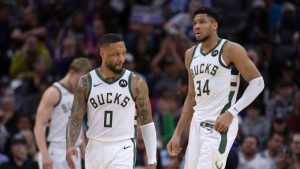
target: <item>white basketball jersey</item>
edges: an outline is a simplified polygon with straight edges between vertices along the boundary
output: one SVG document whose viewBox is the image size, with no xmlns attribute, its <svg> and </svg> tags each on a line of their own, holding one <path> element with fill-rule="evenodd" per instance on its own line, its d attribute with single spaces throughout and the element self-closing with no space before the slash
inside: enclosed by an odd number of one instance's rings
<svg viewBox="0 0 300 169">
<path fill-rule="evenodd" d="M 196 104 L 194 107 L 195 112 L 194 117 L 198 119 L 210 119 L 215 120 L 219 115 L 227 110 L 236 101 L 236 97 L 239 85 L 239 75 L 237 71 L 232 66 L 227 66 L 223 60 L 222 55 L 222 51 L 223 47 L 226 42 L 226 39 L 220 39 L 217 45 L 211 50 L 205 54 L 201 51 L 201 43 L 195 46 L 192 58 L 190 65 L 190 70 L 193 77 L 194 86 L 195 92 L 195 98 Z"/>
<path fill-rule="evenodd" d="M 53 85 L 59 92 L 60 93 L 60 97 L 59 101 L 57 105 L 55 105 L 54 109 L 51 115 L 51 120 L 49 129 L 49 133 L 47 139 L 50 142 L 61 143 L 65 144 L 66 142 L 66 129 L 69 118 L 71 114 L 72 105 L 74 97 L 72 93 L 65 87 L 60 83 L 56 81 Z M 75 145 L 80 145 L 81 141 L 82 141 L 80 137 Z"/>
<path fill-rule="evenodd" d="M 87 102 L 88 122 L 87 138 L 99 141 L 106 142 L 111 142 L 120 141 L 133 138 L 135 137 L 135 117 L 136 113 L 135 104 L 132 94 L 130 86 L 131 86 L 131 80 L 132 72 L 124 69 L 121 74 L 120 77 L 113 82 L 109 82 L 103 78 L 98 69 L 95 69 L 89 73 L 90 81 L 90 89 L 88 98 Z"/>
</svg>

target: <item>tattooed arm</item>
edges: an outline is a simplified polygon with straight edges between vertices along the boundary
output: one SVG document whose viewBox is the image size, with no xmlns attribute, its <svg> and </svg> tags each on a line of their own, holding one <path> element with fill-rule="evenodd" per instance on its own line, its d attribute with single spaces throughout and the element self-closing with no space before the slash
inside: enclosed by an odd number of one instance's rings
<svg viewBox="0 0 300 169">
<path fill-rule="evenodd" d="M 78 153 L 75 147 L 75 143 L 76 143 L 81 131 L 81 126 L 83 118 L 84 113 L 87 111 L 87 101 L 88 82 L 87 75 L 85 75 L 80 78 L 76 86 L 76 88 L 74 94 L 74 101 L 72 107 L 71 116 L 68 123 L 67 128 L 67 136 L 66 140 L 67 144 L 67 154 L 66 159 L 70 168 L 73 169 L 75 168 L 75 165 L 72 159 L 73 154 L 74 155 L 78 158 Z"/>
<path fill-rule="evenodd" d="M 133 93 L 135 99 L 137 116 L 138 122 L 141 126 L 141 130 L 143 139 L 145 144 L 148 162 L 149 165 L 148 168 L 155 169 L 156 167 L 156 157 L 157 147 L 156 132 L 154 124 L 152 118 L 152 114 L 150 102 L 149 95 L 148 87 L 144 79 L 141 78 L 135 75 L 133 75 L 132 80 L 132 86 L 131 86 Z"/>
<path fill-rule="evenodd" d="M 132 86 L 131 86 L 133 93 L 136 105 L 136 110 L 137 114 L 138 122 L 140 125 L 144 125 L 153 122 L 152 118 L 152 114 L 150 102 L 149 95 L 148 87 L 144 79 L 134 74 L 132 77 Z"/>
</svg>

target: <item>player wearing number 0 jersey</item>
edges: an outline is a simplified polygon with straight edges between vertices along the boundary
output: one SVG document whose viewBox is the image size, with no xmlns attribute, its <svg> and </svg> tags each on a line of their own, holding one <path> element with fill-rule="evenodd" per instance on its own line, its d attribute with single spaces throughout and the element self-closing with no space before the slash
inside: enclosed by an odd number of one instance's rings
<svg viewBox="0 0 300 169">
<path fill-rule="evenodd" d="M 103 142 L 116 142 L 125 140 L 130 139 L 135 137 L 135 130 L 136 122 L 135 118 L 136 114 L 135 108 L 135 104 L 132 93 L 130 88 L 131 84 L 131 80 L 133 73 L 128 70 L 123 69 L 121 73 L 119 78 L 113 81 L 106 81 L 97 68 L 89 73 L 90 81 L 90 89 L 87 106 L 88 114 L 88 127 L 87 136 L 89 139 L 96 140 Z M 130 144 L 133 149 L 134 145 Z"/>
<path fill-rule="evenodd" d="M 146 149 L 148 166 L 149 169 L 156 169 L 156 133 L 152 117 L 148 88 L 145 80 L 137 76 L 132 72 L 123 68 L 125 60 L 126 48 L 124 42 L 120 36 L 116 34 L 109 33 L 104 35 L 101 41 L 100 54 L 102 58 L 102 62 L 101 67 L 96 69 L 81 77 L 77 85 L 74 96 L 74 103 L 72 109 L 72 114 L 67 127 L 67 161 L 71 169 L 74 169 L 74 162 L 72 158 L 73 155 L 77 156 L 77 152 L 74 146 L 80 131 L 81 122 L 83 118 L 83 114 L 87 111 L 88 121 L 88 127 L 87 136 L 89 139 L 86 151 L 85 165 L 86 169 L 133 169 L 135 162 L 135 127 L 138 122 L 141 126 L 141 130 Z"/>
<path fill-rule="evenodd" d="M 173 136 L 167 146 L 170 156 L 177 156 L 181 150 L 181 135 L 190 123 L 189 141 L 185 157 L 185 169 L 224 169 L 226 165 L 226 161 L 228 154 L 237 134 L 238 128 L 238 121 L 237 114 L 252 102 L 263 89 L 264 85 L 263 79 L 255 66 L 247 56 L 245 49 L 238 44 L 218 37 L 217 31 L 219 20 L 218 14 L 212 8 L 201 8 L 195 12 L 193 18 L 193 28 L 196 38 L 199 43 L 186 51 L 185 62 L 186 67 L 189 73 L 189 85 L 188 94 L 185 101 L 182 114 Z M 242 96 L 235 104 L 239 83 L 239 72 L 249 84 Z"/>
</svg>

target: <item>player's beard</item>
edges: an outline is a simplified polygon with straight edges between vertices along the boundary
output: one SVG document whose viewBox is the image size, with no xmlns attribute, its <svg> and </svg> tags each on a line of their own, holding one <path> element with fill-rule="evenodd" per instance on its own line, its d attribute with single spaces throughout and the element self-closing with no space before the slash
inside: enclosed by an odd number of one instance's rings
<svg viewBox="0 0 300 169">
<path fill-rule="evenodd" d="M 120 74 L 122 72 L 124 65 L 121 65 L 123 66 L 119 69 L 112 65 L 107 65 L 107 66 L 112 72 L 116 74 Z"/>
<path fill-rule="evenodd" d="M 204 42 L 208 40 L 210 36 L 208 35 L 200 39 L 197 39 L 197 41 L 201 43 L 202 42 Z"/>
</svg>

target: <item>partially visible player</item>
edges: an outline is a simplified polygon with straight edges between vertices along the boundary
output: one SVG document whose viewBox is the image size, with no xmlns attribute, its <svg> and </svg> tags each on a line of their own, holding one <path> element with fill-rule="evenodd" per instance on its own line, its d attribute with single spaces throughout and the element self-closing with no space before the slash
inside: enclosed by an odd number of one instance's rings
<svg viewBox="0 0 300 169">
<path fill-rule="evenodd" d="M 236 137 L 238 129 L 238 121 L 237 114 L 251 103 L 257 97 L 264 87 L 264 82 L 261 75 L 255 66 L 248 57 L 244 48 L 238 44 L 218 37 L 217 30 L 219 22 L 219 16 L 212 8 L 201 8 L 195 12 L 193 18 L 193 28 L 196 38 L 199 43 L 186 51 L 185 60 L 185 64 L 189 74 L 189 91 L 185 101 L 182 114 L 173 136 L 167 146 L 170 156 L 177 156 L 181 150 L 181 137 L 190 122 L 189 144 L 186 151 L 185 162 L 185 169 L 224 169 L 229 151 Z M 237 93 L 239 85 L 239 72 L 249 84 L 241 98 L 235 103 Z M 238 71 L 234 71 L 234 66 Z"/>
<path fill-rule="evenodd" d="M 101 40 L 100 54 L 102 58 L 102 63 L 100 67 L 81 77 L 78 83 L 75 91 L 71 117 L 68 124 L 67 131 L 67 156 L 66 158 L 71 169 L 75 169 L 73 158 L 78 155 L 75 145 L 79 135 L 84 113 L 87 112 L 88 120 L 88 125 L 87 136 L 89 140 L 87 145 L 85 163 L 86 169 L 133 169 L 135 162 L 136 149 L 135 136 L 137 120 L 141 126 L 141 130 L 146 149 L 148 166 L 149 169 L 156 169 L 156 153 L 157 149 L 156 136 L 156 132 L 152 118 L 151 106 L 150 105 L 148 87 L 144 79 L 141 78 L 132 72 L 123 68 L 125 60 L 126 48 L 125 44 L 122 38 L 116 34 L 108 33 L 103 36 Z"/>
<path fill-rule="evenodd" d="M 77 58 L 70 64 L 68 73 L 58 82 L 56 82 L 46 90 L 39 104 L 36 116 L 36 120 L 34 130 L 36 141 L 41 155 L 40 164 L 40 168 L 45 169 L 68 169 L 67 163 L 65 159 L 66 151 L 66 129 L 69 118 L 71 114 L 71 109 L 74 97 L 73 93 L 77 82 L 80 77 L 88 72 L 92 69 L 91 62 L 86 58 Z M 76 144 L 76 148 L 79 149 L 80 144 L 83 151 L 85 148 L 85 144 L 83 134 L 82 136 L 83 139 L 79 139 Z M 81 168 L 81 160 L 80 158 L 76 160 L 76 168 L 79 169 Z M 46 140 L 45 128 L 49 125 L 50 120 L 49 133 L 47 139 L 47 142 Z M 48 149 L 46 142 L 50 143 Z"/>
</svg>

